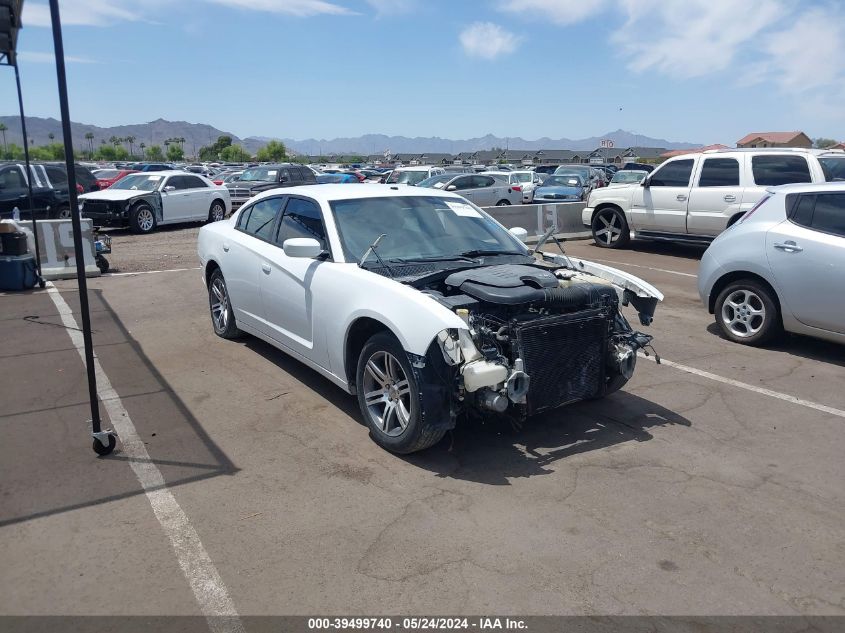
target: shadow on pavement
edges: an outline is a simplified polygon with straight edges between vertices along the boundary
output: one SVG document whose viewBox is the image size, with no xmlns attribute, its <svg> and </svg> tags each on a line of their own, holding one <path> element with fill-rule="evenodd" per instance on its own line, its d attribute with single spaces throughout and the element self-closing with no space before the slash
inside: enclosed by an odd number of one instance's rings
<svg viewBox="0 0 845 633">
<path fill-rule="evenodd" d="M 706 250 L 706 245 L 689 244 L 670 242 L 665 242 L 634 239 L 629 244 L 624 250 L 682 258 L 699 261 Z M 588 244 L 597 252 L 610 253 L 615 252 L 611 249 L 605 249 L 597 246 L 592 242 Z"/>
<path fill-rule="evenodd" d="M 119 446 L 111 456 L 97 458 L 91 447 L 90 413 L 84 364 L 70 340 L 50 296 L 44 292 L 3 296 L 3 314 L 0 318 L 0 360 L 8 370 L 0 384 L 0 482 L 0 527 L 134 496 L 143 492 Z M 168 486 L 175 486 L 238 471 L 218 447 L 125 328 L 100 291 L 89 292 L 95 350 L 104 369 Z M 79 324 L 78 296 L 72 292 L 62 292 Z M 100 406 L 104 428 L 112 425 Z"/>
<path fill-rule="evenodd" d="M 838 366 L 845 367 L 845 345 L 833 343 L 823 340 L 798 334 L 784 333 L 781 337 L 769 343 L 764 348 L 770 351 L 780 352 L 810 360 L 818 361 Z M 732 342 L 723 335 L 715 323 L 710 323 L 706 328 L 708 333 L 734 345 L 741 345 Z"/>
</svg>

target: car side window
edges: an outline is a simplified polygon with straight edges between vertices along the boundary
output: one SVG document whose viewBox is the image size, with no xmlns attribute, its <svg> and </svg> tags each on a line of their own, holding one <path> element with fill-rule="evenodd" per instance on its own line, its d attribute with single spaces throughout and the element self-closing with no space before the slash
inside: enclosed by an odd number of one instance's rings
<svg viewBox="0 0 845 633">
<path fill-rule="evenodd" d="M 472 177 L 470 176 L 455 179 L 452 183 L 456 188 L 458 190 L 466 190 L 472 188 L 473 184 Z"/>
<path fill-rule="evenodd" d="M 206 183 L 201 179 L 195 176 L 181 176 L 182 179 L 186 185 L 186 188 L 192 188 L 190 189 L 201 188 L 207 188 Z"/>
<path fill-rule="evenodd" d="M 474 188 L 480 188 L 493 186 L 495 183 L 495 179 L 491 177 L 487 176 L 473 176 L 473 184 Z"/>
<path fill-rule="evenodd" d="M 816 197 L 812 219 L 812 228 L 823 232 L 845 237 L 845 193 L 821 193 L 814 196 Z"/>
<path fill-rule="evenodd" d="M 804 194 L 799 196 L 797 201 L 794 206 L 790 215 L 790 219 L 797 224 L 810 228 L 812 226 L 813 212 L 816 196 L 811 194 Z"/>
<path fill-rule="evenodd" d="M 278 178 L 279 182 L 289 182 L 292 180 L 292 176 L 291 171 L 287 168 L 280 168 Z"/>
<path fill-rule="evenodd" d="M 297 238 L 312 238 L 317 240 L 323 249 L 327 249 L 327 243 L 325 231 L 319 206 L 313 201 L 300 198 L 290 197 L 286 206 L 278 230 L 275 242 L 281 246 L 286 239 Z"/>
<path fill-rule="evenodd" d="M 712 187 L 739 186 L 740 182 L 740 176 L 739 163 L 736 159 L 730 158 L 708 158 L 704 160 L 698 185 L 700 187 Z"/>
<path fill-rule="evenodd" d="M 752 157 L 752 170 L 754 181 L 757 185 L 770 186 L 797 183 L 808 183 L 812 181 L 807 161 L 803 156 L 777 155 L 758 155 Z"/>
<path fill-rule="evenodd" d="M 166 187 L 174 187 L 177 191 L 189 188 L 185 186 L 184 177 L 180 176 L 173 176 L 168 178 L 164 185 Z"/>
<path fill-rule="evenodd" d="M 687 160 L 680 160 L 665 164 L 657 170 L 649 181 L 649 185 L 653 187 L 685 187 L 689 186 L 694 160 L 691 159 Z"/>
<path fill-rule="evenodd" d="M 256 203 L 250 208 L 248 217 L 242 218 L 242 222 L 239 222 L 239 228 L 246 233 L 266 241 L 270 241 L 275 218 L 281 207 L 284 198 L 269 198 Z"/>
<path fill-rule="evenodd" d="M 17 167 L 13 167 L 0 172 L 0 188 L 11 189 L 22 189 L 26 187 L 21 171 Z"/>
</svg>

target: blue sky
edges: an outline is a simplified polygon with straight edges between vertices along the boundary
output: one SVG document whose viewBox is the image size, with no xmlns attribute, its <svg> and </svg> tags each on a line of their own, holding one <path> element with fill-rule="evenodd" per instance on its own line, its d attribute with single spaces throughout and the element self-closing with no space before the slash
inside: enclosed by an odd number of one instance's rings
<svg viewBox="0 0 845 633">
<path fill-rule="evenodd" d="M 136 123 L 162 118 L 207 123 L 240 136 L 260 135 L 296 138 L 329 138 L 369 133 L 466 138 L 492 133 L 501 136 L 583 138 L 620 128 L 669 140 L 732 144 L 747 132 L 802 129 L 811 136 L 845 137 L 845 3 L 834 0 L 88 0 L 61 0 L 72 120 L 101 125 Z M 18 47 L 27 114 L 35 116 L 59 115 L 47 3 L 26 0 Z M 0 114 L 17 113 L 13 73 L 0 73 Z"/>
</svg>

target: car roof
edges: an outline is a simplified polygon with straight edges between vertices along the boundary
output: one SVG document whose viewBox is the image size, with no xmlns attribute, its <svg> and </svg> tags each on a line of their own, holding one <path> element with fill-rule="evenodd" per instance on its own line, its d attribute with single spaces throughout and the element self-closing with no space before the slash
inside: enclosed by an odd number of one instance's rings
<svg viewBox="0 0 845 633">
<path fill-rule="evenodd" d="M 197 176 L 202 177 L 202 175 L 197 173 L 183 170 L 166 170 L 154 171 L 154 170 L 143 172 L 137 172 L 143 175 L 154 175 L 163 176 L 182 175 Z"/>
<path fill-rule="evenodd" d="M 804 183 L 788 184 L 766 188 L 768 192 L 778 194 L 804 193 L 823 192 L 845 192 L 845 182 L 841 181 L 834 182 L 814 183 Z"/>
<path fill-rule="evenodd" d="M 453 193 L 431 188 L 422 188 L 403 184 L 389 185 L 374 183 L 342 184 L 329 183 L 325 184 L 305 185 L 272 189 L 253 197 L 250 201 L 281 194 L 306 196 L 320 202 L 328 203 L 333 201 L 365 198 L 406 196 L 425 197 L 433 196 L 453 199 L 457 201 L 465 201 L 461 197 Z"/>
<path fill-rule="evenodd" d="M 419 166 L 412 166 L 398 167 L 394 169 L 397 171 L 427 171 L 431 169 L 438 168 L 442 169 L 442 167 L 434 165 L 421 165 Z"/>
</svg>

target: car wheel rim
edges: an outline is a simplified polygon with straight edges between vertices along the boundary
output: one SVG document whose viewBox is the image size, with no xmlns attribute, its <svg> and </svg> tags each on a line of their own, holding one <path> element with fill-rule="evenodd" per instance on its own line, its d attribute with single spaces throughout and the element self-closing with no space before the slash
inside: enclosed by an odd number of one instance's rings
<svg viewBox="0 0 845 633">
<path fill-rule="evenodd" d="M 225 331 L 228 323 L 229 307 L 228 297 L 224 281 L 218 277 L 212 282 L 211 289 L 211 310 L 213 322 L 216 330 L 219 332 Z"/>
<path fill-rule="evenodd" d="M 137 216 L 138 224 L 141 230 L 145 232 L 149 231 L 153 228 L 154 220 L 152 213 L 149 209 L 145 208 L 139 210 Z"/>
<path fill-rule="evenodd" d="M 761 297 L 754 292 L 746 289 L 733 291 L 727 298 L 722 306 L 721 315 L 723 323 L 732 334 L 739 338 L 749 338 L 760 332 L 766 322 L 766 309 Z"/>
<path fill-rule="evenodd" d="M 617 213 L 610 212 L 608 213 L 600 213 L 596 219 L 596 229 L 594 229 L 594 233 L 597 240 L 607 245 L 611 245 L 621 236 L 622 232 L 621 221 Z"/>
<path fill-rule="evenodd" d="M 380 351 L 373 354 L 368 360 L 365 366 L 363 378 L 364 397 L 368 413 L 375 426 L 386 435 L 395 437 L 404 434 L 410 420 L 410 384 L 404 371 L 396 358 L 387 352 Z"/>
<path fill-rule="evenodd" d="M 71 217 L 70 210 L 69 208 L 64 208 L 60 210 L 59 214 L 59 218 L 62 219 L 68 219 Z"/>
<path fill-rule="evenodd" d="M 219 221 L 223 219 L 224 213 L 223 208 L 219 204 L 215 204 L 212 210 L 212 221 Z"/>
</svg>

